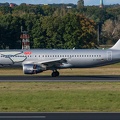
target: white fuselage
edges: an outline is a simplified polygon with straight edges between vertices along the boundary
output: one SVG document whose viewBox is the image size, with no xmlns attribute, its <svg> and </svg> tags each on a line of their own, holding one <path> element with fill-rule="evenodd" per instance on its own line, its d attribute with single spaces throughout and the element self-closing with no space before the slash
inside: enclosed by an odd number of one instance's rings
<svg viewBox="0 0 120 120">
<path fill-rule="evenodd" d="M 60 68 L 80 68 L 95 67 L 110 64 L 120 62 L 120 51 L 118 50 L 113 50 L 109 49 L 105 50 L 97 49 L 86 49 L 64 50 L 65 49 L 59 50 L 41 50 L 42 49 L 38 50 L 3 50 L 5 51 L 1 50 L 0 53 L 0 65 L 2 66 L 15 65 L 30 64 L 28 63 L 39 64 L 46 63 L 46 62 L 59 60 L 62 59 L 66 59 L 67 61 L 66 63 L 60 66 L 57 67 Z M 49 66 L 48 69 L 50 69 Z"/>
</svg>

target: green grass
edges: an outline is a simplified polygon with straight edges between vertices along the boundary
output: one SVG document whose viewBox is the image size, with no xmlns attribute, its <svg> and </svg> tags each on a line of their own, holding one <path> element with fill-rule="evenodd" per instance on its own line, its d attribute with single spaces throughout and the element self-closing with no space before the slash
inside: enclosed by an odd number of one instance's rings
<svg viewBox="0 0 120 120">
<path fill-rule="evenodd" d="M 120 112 L 120 83 L 118 82 L 22 82 L 0 82 L 0 112 Z M 60 74 L 63 75 L 120 75 L 120 64 L 116 64 L 114 65 L 113 65 L 102 67 L 86 69 L 75 69 L 71 70 L 67 69 L 63 70 L 60 70 Z M 23 73 L 22 68 L 1 68 L 0 71 L 0 75 L 23 75 Z M 38 74 L 41 75 L 50 75 L 52 71 L 47 71 L 45 72 Z"/>
<path fill-rule="evenodd" d="M 29 83 L 1 82 L 0 85 L 0 112 L 7 112 L 5 111 L 14 112 L 99 112 L 120 112 L 120 83 L 118 82 L 51 82 L 53 83 L 47 82 L 39 82 L 41 83 L 33 82 Z"/>
</svg>

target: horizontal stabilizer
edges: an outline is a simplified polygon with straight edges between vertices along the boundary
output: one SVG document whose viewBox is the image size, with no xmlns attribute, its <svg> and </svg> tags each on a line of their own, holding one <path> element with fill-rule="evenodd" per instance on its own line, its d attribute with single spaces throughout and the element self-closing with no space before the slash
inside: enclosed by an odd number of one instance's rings
<svg viewBox="0 0 120 120">
<path fill-rule="evenodd" d="M 120 50 L 120 39 L 119 39 L 114 46 L 109 49 L 111 49 Z"/>
</svg>

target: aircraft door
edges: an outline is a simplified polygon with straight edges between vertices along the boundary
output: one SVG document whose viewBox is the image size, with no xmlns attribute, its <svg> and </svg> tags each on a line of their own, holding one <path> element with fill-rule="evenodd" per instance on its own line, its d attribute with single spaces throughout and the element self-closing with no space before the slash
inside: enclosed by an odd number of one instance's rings
<svg viewBox="0 0 120 120">
<path fill-rule="evenodd" d="M 112 60 L 112 51 L 107 51 L 107 60 L 110 61 Z"/>
</svg>

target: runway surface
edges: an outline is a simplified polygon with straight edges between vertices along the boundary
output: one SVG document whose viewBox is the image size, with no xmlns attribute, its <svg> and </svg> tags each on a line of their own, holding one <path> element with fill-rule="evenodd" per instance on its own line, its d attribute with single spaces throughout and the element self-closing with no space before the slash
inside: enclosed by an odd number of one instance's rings
<svg viewBox="0 0 120 120">
<path fill-rule="evenodd" d="M 120 113 L 0 113 L 0 120 L 17 120 L 15 119 L 20 120 L 44 120 L 42 119 L 47 120 L 120 120 Z"/>
<path fill-rule="evenodd" d="M 6 81 L 15 82 L 13 81 L 18 82 L 82 82 L 93 81 L 97 82 L 95 81 L 99 82 L 101 81 L 105 82 L 109 81 L 110 82 L 119 82 L 120 80 L 120 76 L 118 75 L 119 76 L 110 75 L 112 76 L 108 75 L 102 75 L 86 76 L 61 76 L 57 77 L 45 76 L 34 76 L 30 75 L 26 76 L 27 75 L 23 76 L 25 75 L 21 76 L 0 76 L 0 82 L 4 82 L 2 81 L 8 82 Z"/>
</svg>

